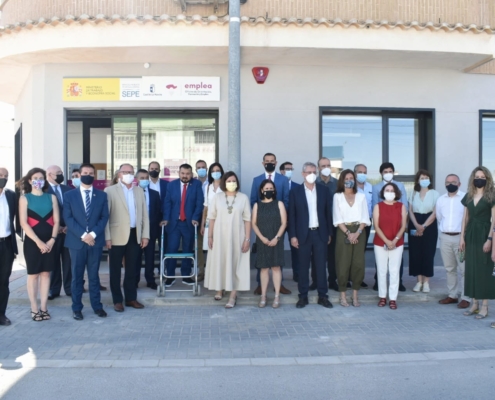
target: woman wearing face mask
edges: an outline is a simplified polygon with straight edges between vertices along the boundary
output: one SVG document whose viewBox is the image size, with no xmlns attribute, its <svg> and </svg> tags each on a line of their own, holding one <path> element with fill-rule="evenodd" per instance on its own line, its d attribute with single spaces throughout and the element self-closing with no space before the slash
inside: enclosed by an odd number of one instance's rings
<svg viewBox="0 0 495 400">
<path fill-rule="evenodd" d="M 380 191 L 380 198 L 384 200 L 375 205 L 373 212 L 373 220 L 376 233 L 373 240 L 375 256 L 377 268 L 377 277 L 379 293 L 379 301 L 378 306 L 383 308 L 386 304 L 387 288 L 387 271 L 390 275 L 388 292 L 390 301 L 389 305 L 391 309 L 396 310 L 397 306 L 396 302 L 398 294 L 400 275 L 400 268 L 402 257 L 404 240 L 403 236 L 407 226 L 407 212 L 406 208 L 400 201 L 402 195 L 396 184 L 392 183 L 386 183 Z"/>
<path fill-rule="evenodd" d="M 51 251 L 55 243 L 59 227 L 59 213 L 58 202 L 55 196 L 46 192 L 49 186 L 45 170 L 38 168 L 32 168 L 17 184 L 22 195 L 19 202 L 19 213 L 21 226 L 25 233 L 24 244 L 24 254 L 28 274 L 27 289 L 31 305 L 31 318 L 35 321 L 50 320 L 50 315 L 47 309 L 47 304 L 50 282 L 50 274 L 55 264 L 55 253 Z M 38 308 L 38 287 L 40 294 L 40 308 Z"/>
<path fill-rule="evenodd" d="M 250 291 L 250 262 L 249 251 L 250 245 L 251 217 L 250 202 L 248 197 L 239 191 L 240 187 L 239 181 L 235 172 L 229 171 L 222 177 L 220 185 L 222 192 L 217 193 L 212 199 L 208 211 L 209 229 L 207 234 L 209 251 L 207 259 L 204 287 L 217 292 L 217 296 L 221 295 L 223 290 L 231 292 L 225 308 L 232 308 L 236 306 L 237 291 Z"/>
<path fill-rule="evenodd" d="M 287 214 L 283 202 L 277 200 L 277 192 L 273 182 L 266 179 L 261 184 L 259 188 L 260 196 L 261 200 L 254 205 L 252 216 L 252 223 L 253 229 L 257 237 L 256 242 L 257 249 L 256 268 L 260 269 L 261 296 L 258 307 L 265 308 L 267 300 L 266 294 L 269 281 L 269 270 L 272 269 L 272 276 L 275 292 L 275 296 L 272 307 L 277 309 L 280 305 L 280 300 L 279 296 L 282 277 L 281 268 L 285 264 L 284 259 L 284 245 L 282 240 L 287 224 Z"/>
<path fill-rule="evenodd" d="M 468 192 L 461 202 L 465 207 L 462 226 L 459 250 L 465 252 L 465 295 L 472 298 L 471 308 L 463 314 L 467 316 L 478 314 L 474 317 L 481 320 L 488 315 L 488 299 L 495 299 L 495 276 L 493 276 L 494 266 L 494 252 L 490 253 L 492 246 L 493 231 L 495 223 L 495 190 L 492 175 L 486 167 L 477 167 L 471 174 L 468 185 Z M 482 304 L 480 310 L 478 299 L 482 299 Z"/>
<path fill-rule="evenodd" d="M 357 307 L 361 306 L 358 300 L 358 291 L 364 278 L 365 259 L 364 254 L 364 248 L 366 245 L 366 236 L 363 231 L 366 226 L 370 225 L 370 218 L 366 199 L 365 195 L 357 191 L 355 173 L 348 169 L 341 172 L 337 185 L 337 190 L 333 202 L 333 222 L 335 227 L 337 227 L 336 248 L 336 265 L 337 279 L 340 295 L 340 304 L 344 307 L 348 307 L 346 296 L 346 289 L 348 280 L 352 281 L 353 296 L 352 301 L 353 306 Z"/>
<path fill-rule="evenodd" d="M 425 293 L 430 293 L 429 280 L 434 274 L 434 259 L 438 236 L 438 229 L 436 219 L 435 206 L 440 193 L 433 189 L 432 180 L 432 176 L 427 170 L 419 170 L 415 176 L 414 185 L 414 189 L 409 198 L 409 275 L 417 278 L 417 283 L 413 289 L 414 293 L 422 290 Z"/>
</svg>

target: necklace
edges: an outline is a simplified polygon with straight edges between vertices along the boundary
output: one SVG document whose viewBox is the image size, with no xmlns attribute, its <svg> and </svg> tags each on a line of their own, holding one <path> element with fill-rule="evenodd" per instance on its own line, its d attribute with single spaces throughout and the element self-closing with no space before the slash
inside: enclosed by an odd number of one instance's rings
<svg viewBox="0 0 495 400">
<path fill-rule="evenodd" d="M 229 214 L 232 214 L 233 206 L 235 202 L 236 196 L 236 195 L 235 193 L 233 201 L 231 205 L 229 205 L 228 201 L 228 197 L 226 193 L 225 195 L 226 199 L 227 209 Z"/>
</svg>

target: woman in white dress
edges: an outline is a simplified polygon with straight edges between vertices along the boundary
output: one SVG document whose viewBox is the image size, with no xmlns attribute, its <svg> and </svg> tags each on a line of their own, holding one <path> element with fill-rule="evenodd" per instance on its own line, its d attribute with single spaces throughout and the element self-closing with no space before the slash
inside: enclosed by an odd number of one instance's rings
<svg viewBox="0 0 495 400">
<path fill-rule="evenodd" d="M 222 192 L 220 185 L 222 176 L 224 175 L 224 170 L 220 163 L 214 163 L 209 166 L 208 179 L 209 185 L 208 185 L 205 193 L 205 197 L 203 214 L 201 226 L 201 233 L 204 239 L 202 245 L 204 251 L 208 251 L 208 234 L 209 222 L 207 217 L 208 213 L 208 209 L 210 205 L 211 201 L 216 194 Z"/>
<path fill-rule="evenodd" d="M 217 292 L 215 298 L 220 300 L 223 290 L 231 292 L 229 300 L 225 306 L 227 308 L 232 308 L 236 305 L 237 291 L 250 291 L 250 255 L 251 211 L 249 197 L 240 192 L 240 185 L 237 176 L 234 172 L 230 171 L 223 176 L 220 185 L 222 192 L 215 195 L 209 204 L 208 215 L 209 224 L 208 235 L 208 243 L 209 251 L 207 259 L 204 287 Z"/>
</svg>

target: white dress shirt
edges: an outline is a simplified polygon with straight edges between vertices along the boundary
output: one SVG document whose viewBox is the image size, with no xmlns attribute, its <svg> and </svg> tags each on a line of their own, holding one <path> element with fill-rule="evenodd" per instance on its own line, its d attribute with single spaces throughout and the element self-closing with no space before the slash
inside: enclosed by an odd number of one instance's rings
<svg viewBox="0 0 495 400">
<path fill-rule="evenodd" d="M 10 222 L 10 212 L 7 199 L 6 197 L 5 190 L 2 190 L 2 193 L 0 195 L 0 238 L 4 238 L 11 235 Z"/>
<path fill-rule="evenodd" d="M 372 187 L 371 183 L 367 182 L 365 182 L 363 188 L 360 188 L 358 184 L 357 188 L 358 192 L 363 194 L 365 195 L 368 207 L 368 211 L 371 219 L 372 215 Z"/>
<path fill-rule="evenodd" d="M 273 183 L 275 180 L 276 171 L 275 171 L 271 173 L 269 173 L 265 171 L 265 179 L 270 179 Z M 271 178 L 269 178 L 269 175 L 271 175 Z"/>
<path fill-rule="evenodd" d="M 450 197 L 448 193 L 439 197 L 436 204 L 436 215 L 439 225 L 440 232 L 453 233 L 461 233 L 462 221 L 465 207 L 462 205 L 461 201 L 465 195 L 465 193 L 459 190 L 454 196 Z"/>
<path fill-rule="evenodd" d="M 150 178 L 150 181 L 149 188 L 156 191 L 160 194 L 160 198 L 161 197 L 160 186 L 160 180 L 159 178 L 155 184 Z"/>
<path fill-rule="evenodd" d="M 359 192 L 355 194 L 355 200 L 352 208 L 346 200 L 344 193 L 337 193 L 334 195 L 333 206 L 333 220 L 334 226 L 338 226 L 340 224 L 347 224 L 355 222 L 359 222 L 361 224 L 370 225 L 370 218 L 366 198 L 363 193 Z"/>
<path fill-rule="evenodd" d="M 136 210 L 134 196 L 133 190 L 133 186 L 132 186 L 128 189 L 124 184 L 120 183 L 121 186 L 123 190 L 124 196 L 125 196 L 128 210 L 130 219 L 130 227 L 132 228 L 136 228 Z"/>
<path fill-rule="evenodd" d="M 84 188 L 81 184 L 79 188 L 82 197 L 83 205 L 86 212 L 86 190 L 88 190 L 90 191 L 89 195 L 91 203 L 93 200 L 92 195 L 93 197 L 93 186 L 92 186 L 89 188 Z M 92 238 L 96 238 L 96 236 L 95 232 L 89 232 L 90 235 L 94 237 Z M 82 240 L 86 234 L 85 232 L 81 237 Z"/>
<path fill-rule="evenodd" d="M 319 227 L 319 224 L 317 210 L 317 200 L 316 183 L 311 191 L 304 183 L 304 185 L 306 197 L 308 205 L 309 217 L 309 228 L 314 228 Z"/>
</svg>

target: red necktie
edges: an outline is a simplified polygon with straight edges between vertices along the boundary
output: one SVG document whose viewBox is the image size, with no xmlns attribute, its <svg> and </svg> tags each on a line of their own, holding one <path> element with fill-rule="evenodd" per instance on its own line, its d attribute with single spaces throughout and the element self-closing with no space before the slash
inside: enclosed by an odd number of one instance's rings
<svg viewBox="0 0 495 400">
<path fill-rule="evenodd" d="M 180 209 L 180 219 L 181 221 L 185 221 L 186 219 L 185 208 L 186 196 L 187 184 L 184 184 L 183 187 L 181 202 Z"/>
<path fill-rule="evenodd" d="M 269 174 L 268 177 L 269 180 L 271 181 L 272 180 L 271 177 L 273 175 Z"/>
</svg>

